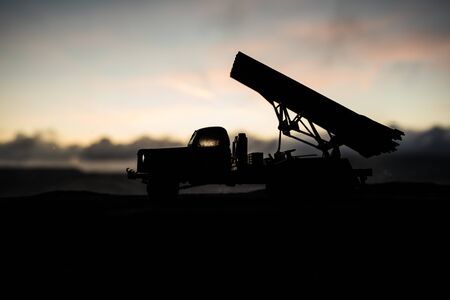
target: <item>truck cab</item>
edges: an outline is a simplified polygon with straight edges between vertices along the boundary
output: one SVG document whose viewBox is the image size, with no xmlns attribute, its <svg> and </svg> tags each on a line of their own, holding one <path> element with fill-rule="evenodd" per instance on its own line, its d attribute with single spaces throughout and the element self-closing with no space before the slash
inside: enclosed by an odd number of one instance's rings
<svg viewBox="0 0 450 300">
<path fill-rule="evenodd" d="M 231 169 L 231 161 L 230 140 L 227 131 L 221 127 L 215 126 L 198 129 L 194 132 L 186 147 L 143 149 L 139 149 L 137 153 L 137 172 L 127 168 L 128 178 L 133 179 L 140 179 L 147 184 L 147 190 L 149 197 L 177 195 L 180 183 L 187 183 L 191 185 L 218 183 L 224 182 L 229 176 Z"/>
<path fill-rule="evenodd" d="M 227 131 L 221 127 L 207 127 L 205 128 L 199 129 L 194 132 L 187 146 L 189 155 L 190 162 L 188 166 L 189 171 L 190 183 L 195 183 L 196 181 L 203 182 L 215 183 L 214 180 L 221 184 L 228 175 L 231 169 L 231 163 L 230 140 Z"/>
</svg>

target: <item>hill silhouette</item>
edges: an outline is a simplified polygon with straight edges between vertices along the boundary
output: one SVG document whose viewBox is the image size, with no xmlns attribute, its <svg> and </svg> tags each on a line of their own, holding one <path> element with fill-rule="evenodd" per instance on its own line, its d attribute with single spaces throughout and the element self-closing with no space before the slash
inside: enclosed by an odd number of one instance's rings
<svg viewBox="0 0 450 300">
<path fill-rule="evenodd" d="M 185 194 L 172 201 L 149 202 L 146 196 L 113 195 L 79 191 L 55 191 L 28 197 L 0 198 L 4 257 L 9 257 L 1 270 L 11 278 L 31 279 L 42 278 L 56 282 L 75 283 L 77 278 L 94 284 L 99 278 L 122 282 L 168 282 L 190 286 L 200 283 L 211 287 L 236 286 L 243 284 L 247 288 L 278 294 L 292 294 L 299 286 L 318 292 L 332 288 L 336 292 L 354 293 L 358 288 L 383 290 L 389 288 L 402 289 L 414 284 L 437 284 L 443 280 L 437 270 L 442 261 L 443 225 L 450 187 L 431 184 L 392 183 L 381 185 L 372 185 L 341 198 L 312 195 L 292 195 L 288 198 L 272 198 L 264 191 L 230 194 Z"/>
</svg>

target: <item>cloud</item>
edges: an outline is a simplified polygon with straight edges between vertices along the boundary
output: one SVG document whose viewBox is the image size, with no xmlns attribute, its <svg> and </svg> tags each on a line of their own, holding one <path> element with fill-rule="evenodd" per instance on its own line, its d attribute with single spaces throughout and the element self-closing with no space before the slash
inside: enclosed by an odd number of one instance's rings
<svg viewBox="0 0 450 300">
<path fill-rule="evenodd" d="M 190 73 L 179 73 L 177 74 L 172 74 L 169 76 L 160 76 L 156 81 L 158 85 L 169 88 L 181 93 L 191 96 L 207 100 L 213 99 L 215 95 L 214 94 L 209 86 L 208 80 L 206 76 L 199 76 L 202 74 Z"/>
<path fill-rule="evenodd" d="M 55 162 L 66 162 L 68 163 L 76 161 L 80 162 L 126 160 L 134 159 L 138 148 L 155 148 L 172 147 L 181 146 L 180 142 L 166 138 L 157 139 L 149 137 L 142 137 L 135 140 L 130 143 L 114 143 L 108 138 L 102 138 L 95 142 L 85 147 L 77 145 L 73 145 L 65 147 L 60 146 L 55 140 L 55 138 L 41 132 L 28 136 L 19 132 L 12 141 L 0 143 L 0 162 L 21 165 L 31 161 L 38 162 L 44 165 L 48 162 L 51 166 Z"/>
<path fill-rule="evenodd" d="M 42 132 L 38 132 L 30 136 L 20 133 L 11 141 L 0 144 L 0 160 L 7 161 L 24 161 L 37 159 L 40 160 L 54 160 L 58 161 L 63 160 L 68 160 L 79 153 L 81 147 L 77 146 L 73 146 L 65 148 L 61 148 L 54 140 L 53 142 L 54 137 L 49 136 L 48 133 Z"/>
<path fill-rule="evenodd" d="M 425 131 L 411 131 L 405 130 L 406 134 L 399 148 L 399 154 L 417 154 L 435 156 L 450 156 L 450 128 L 434 127 L 429 130 Z"/>
<path fill-rule="evenodd" d="M 287 39 L 302 42 L 309 47 L 320 51 L 315 53 L 322 56 L 323 63 L 327 65 L 342 62 L 357 61 L 364 64 L 381 65 L 402 62 L 417 62 L 431 64 L 437 67 L 449 68 L 450 56 L 450 35 L 439 32 L 431 32 L 423 30 L 417 30 L 405 29 L 404 19 L 389 15 L 362 19 L 358 18 L 340 18 L 327 23 L 319 20 L 306 23 L 302 21 L 287 21 L 279 30 Z"/>
<path fill-rule="evenodd" d="M 89 161 L 94 160 L 125 160 L 134 158 L 138 149 L 143 148 L 160 148 L 181 146 L 180 142 L 175 141 L 168 139 L 156 139 L 148 137 L 142 137 L 128 144 L 116 144 L 107 138 L 103 138 L 96 142 L 82 149 L 79 154 L 80 159 Z"/>
</svg>

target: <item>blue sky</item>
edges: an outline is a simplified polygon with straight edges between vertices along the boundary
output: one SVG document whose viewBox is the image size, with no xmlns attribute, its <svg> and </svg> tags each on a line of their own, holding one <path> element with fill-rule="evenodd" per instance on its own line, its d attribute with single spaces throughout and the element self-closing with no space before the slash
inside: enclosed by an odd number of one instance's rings
<svg viewBox="0 0 450 300">
<path fill-rule="evenodd" d="M 0 3 L 0 141 L 12 139 L 17 132 L 32 133 L 40 131 L 54 131 L 61 144 L 87 144 L 104 135 L 123 143 L 143 135 L 187 139 L 195 128 L 221 124 L 231 132 L 243 130 L 263 138 L 276 136 L 276 119 L 271 108 L 259 95 L 228 77 L 236 52 L 242 51 L 265 63 L 357 112 L 386 124 L 395 124 L 403 128 L 423 130 L 436 125 L 450 127 L 450 5 L 447 1 L 301 1 L 187 1 L 12 1 Z"/>
</svg>

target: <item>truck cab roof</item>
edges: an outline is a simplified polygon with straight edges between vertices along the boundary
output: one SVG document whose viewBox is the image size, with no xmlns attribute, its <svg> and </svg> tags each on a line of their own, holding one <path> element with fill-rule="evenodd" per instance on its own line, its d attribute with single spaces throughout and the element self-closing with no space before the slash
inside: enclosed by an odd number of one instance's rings
<svg viewBox="0 0 450 300">
<path fill-rule="evenodd" d="M 217 126 L 207 127 L 196 130 L 193 134 L 188 143 L 188 147 L 201 147 L 199 148 L 208 147 L 225 147 L 229 148 L 230 144 L 229 137 L 227 131 L 223 127 Z"/>
</svg>

